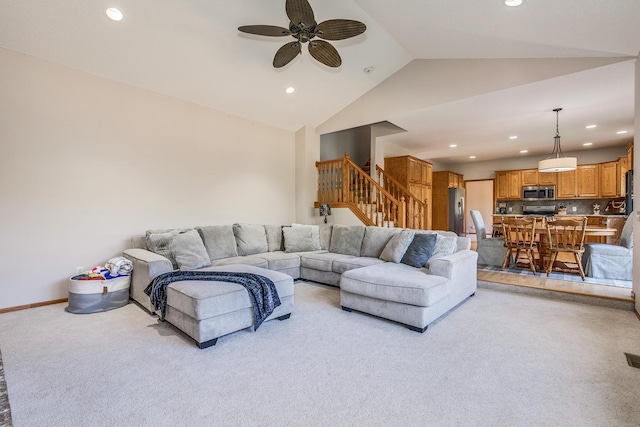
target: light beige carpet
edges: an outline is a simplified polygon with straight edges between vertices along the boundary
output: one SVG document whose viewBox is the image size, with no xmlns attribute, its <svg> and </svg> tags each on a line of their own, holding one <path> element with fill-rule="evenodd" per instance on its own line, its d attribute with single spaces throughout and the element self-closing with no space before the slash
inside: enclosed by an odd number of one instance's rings
<svg viewBox="0 0 640 427">
<path fill-rule="evenodd" d="M 134 304 L 105 313 L 82 315 L 67 314 L 62 304 L 0 315 L 0 341 L 15 426 L 209 426 L 214 425 L 379 426 L 445 425 L 492 426 L 636 426 L 640 424 L 640 369 L 628 367 L 624 352 L 640 354 L 640 323 L 632 312 L 508 293 L 480 288 L 476 295 L 420 335 L 394 323 L 358 313 L 340 310 L 338 288 L 297 282 L 295 290 L 295 310 L 290 320 L 266 322 L 255 332 L 248 329 L 220 339 L 217 345 L 203 351 L 167 324 L 160 324 Z"/>
</svg>

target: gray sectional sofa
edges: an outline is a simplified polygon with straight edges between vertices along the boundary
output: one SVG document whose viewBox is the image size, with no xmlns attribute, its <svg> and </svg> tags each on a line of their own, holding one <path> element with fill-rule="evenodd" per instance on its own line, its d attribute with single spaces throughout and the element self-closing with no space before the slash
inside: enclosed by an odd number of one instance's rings
<svg viewBox="0 0 640 427">
<path fill-rule="evenodd" d="M 182 230 L 151 230 L 145 235 L 133 239 L 133 248 L 124 251 L 124 256 L 133 262 L 131 298 L 150 312 L 154 310 L 144 290 L 155 277 L 176 270 L 224 271 L 257 273 L 267 277 L 274 282 L 282 303 L 267 320 L 288 318 L 294 307 L 294 279 L 302 279 L 340 287 L 341 307 L 348 311 L 356 310 L 403 323 L 413 330 L 424 331 L 431 322 L 476 292 L 477 253 L 470 250 L 470 240 L 450 232 L 394 229 L 375 227 L 335 225 L 308 226 L 304 225 L 281 226 L 250 224 L 233 224 Z M 174 283 L 168 286 L 166 320 L 193 338 L 201 348 L 215 344 L 218 337 L 249 327 L 253 322 L 251 305 L 246 291 L 240 285 L 220 282 L 217 287 L 198 281 Z"/>
</svg>

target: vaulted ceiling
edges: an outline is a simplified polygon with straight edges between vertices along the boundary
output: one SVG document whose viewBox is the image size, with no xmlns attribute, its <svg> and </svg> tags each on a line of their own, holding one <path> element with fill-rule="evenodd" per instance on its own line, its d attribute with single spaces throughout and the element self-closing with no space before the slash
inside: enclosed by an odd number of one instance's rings
<svg viewBox="0 0 640 427">
<path fill-rule="evenodd" d="M 368 26 L 364 35 L 333 43 L 342 57 L 342 66 L 333 70 L 313 60 L 307 51 L 279 70 L 271 66 L 275 52 L 288 39 L 240 34 L 239 25 L 266 24 L 288 27 L 284 0 L 137 0 L 133 2 L 121 0 L 7 0 L 0 3 L 0 47 L 70 66 L 87 72 L 293 131 L 306 125 L 330 132 L 386 120 L 407 131 L 384 138 L 427 158 L 451 162 L 462 161 L 472 154 L 485 159 L 510 157 L 527 148 L 530 153 L 550 151 L 555 130 L 554 108 L 561 107 L 560 128 L 564 151 L 586 148 L 581 144 L 591 142 L 593 147 L 625 144 L 633 139 L 635 59 L 640 51 L 640 2 L 636 0 L 525 0 L 523 6 L 507 8 L 501 0 L 392 0 L 310 0 L 318 22 L 338 18 L 361 20 Z M 123 21 L 113 22 L 104 15 L 106 7 L 118 7 L 124 14 Z M 290 85 L 296 89 L 292 95 L 284 92 Z M 595 123 L 596 129 L 584 128 Z"/>
</svg>

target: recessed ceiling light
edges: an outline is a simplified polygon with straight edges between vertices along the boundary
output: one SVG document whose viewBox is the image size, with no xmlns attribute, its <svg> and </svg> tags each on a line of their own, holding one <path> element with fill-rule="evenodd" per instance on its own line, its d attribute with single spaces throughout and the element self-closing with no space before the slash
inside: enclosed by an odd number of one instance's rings
<svg viewBox="0 0 640 427">
<path fill-rule="evenodd" d="M 509 135 L 509 139 L 513 140 L 518 139 L 518 136 L 514 135 L 510 136 Z"/>
<path fill-rule="evenodd" d="M 617 133 L 618 135 L 625 134 L 629 131 L 624 130 L 622 131 L 618 131 Z"/>
<path fill-rule="evenodd" d="M 457 146 L 457 144 L 452 144 L 448 147 L 452 148 L 456 148 Z"/>
<path fill-rule="evenodd" d="M 475 159 L 477 157 L 474 155 L 468 157 L 471 159 Z"/>
<path fill-rule="evenodd" d="M 373 72 L 374 68 L 373 66 L 369 66 L 369 67 L 364 68 L 364 73 L 367 74 L 371 74 Z"/>
<path fill-rule="evenodd" d="M 111 19 L 115 21 L 119 21 L 123 19 L 123 13 L 118 9 L 114 7 L 111 7 L 106 9 L 105 14 Z"/>
<path fill-rule="evenodd" d="M 590 142 L 587 142 L 583 143 L 583 146 L 590 146 L 594 143 Z"/>
<path fill-rule="evenodd" d="M 524 149 L 526 150 L 521 150 L 520 153 L 525 154 L 523 153 L 528 153 L 528 150 Z"/>
<path fill-rule="evenodd" d="M 505 0 L 504 3 L 507 6 L 511 7 L 515 7 L 519 6 L 523 4 L 523 0 Z"/>
<path fill-rule="evenodd" d="M 291 93 L 295 92 L 295 88 L 293 87 L 289 87 L 284 91 L 288 94 L 293 94 Z"/>
<path fill-rule="evenodd" d="M 597 127 L 597 125 L 593 124 L 589 125 L 588 126 L 587 124 L 586 129 L 592 129 Z"/>
</svg>

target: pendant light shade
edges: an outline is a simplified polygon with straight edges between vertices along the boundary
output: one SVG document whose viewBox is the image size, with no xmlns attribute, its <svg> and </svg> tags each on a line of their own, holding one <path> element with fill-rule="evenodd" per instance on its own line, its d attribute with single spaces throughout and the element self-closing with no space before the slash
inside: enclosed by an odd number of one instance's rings
<svg viewBox="0 0 640 427">
<path fill-rule="evenodd" d="M 552 154 L 547 159 L 539 161 L 538 166 L 538 172 L 561 172 L 575 170 L 577 167 L 577 158 L 573 157 L 567 157 L 562 151 L 560 143 L 560 137 L 558 127 L 558 114 L 563 108 L 557 108 L 552 111 L 556 112 L 556 134 L 554 138 L 554 146 Z"/>
</svg>

